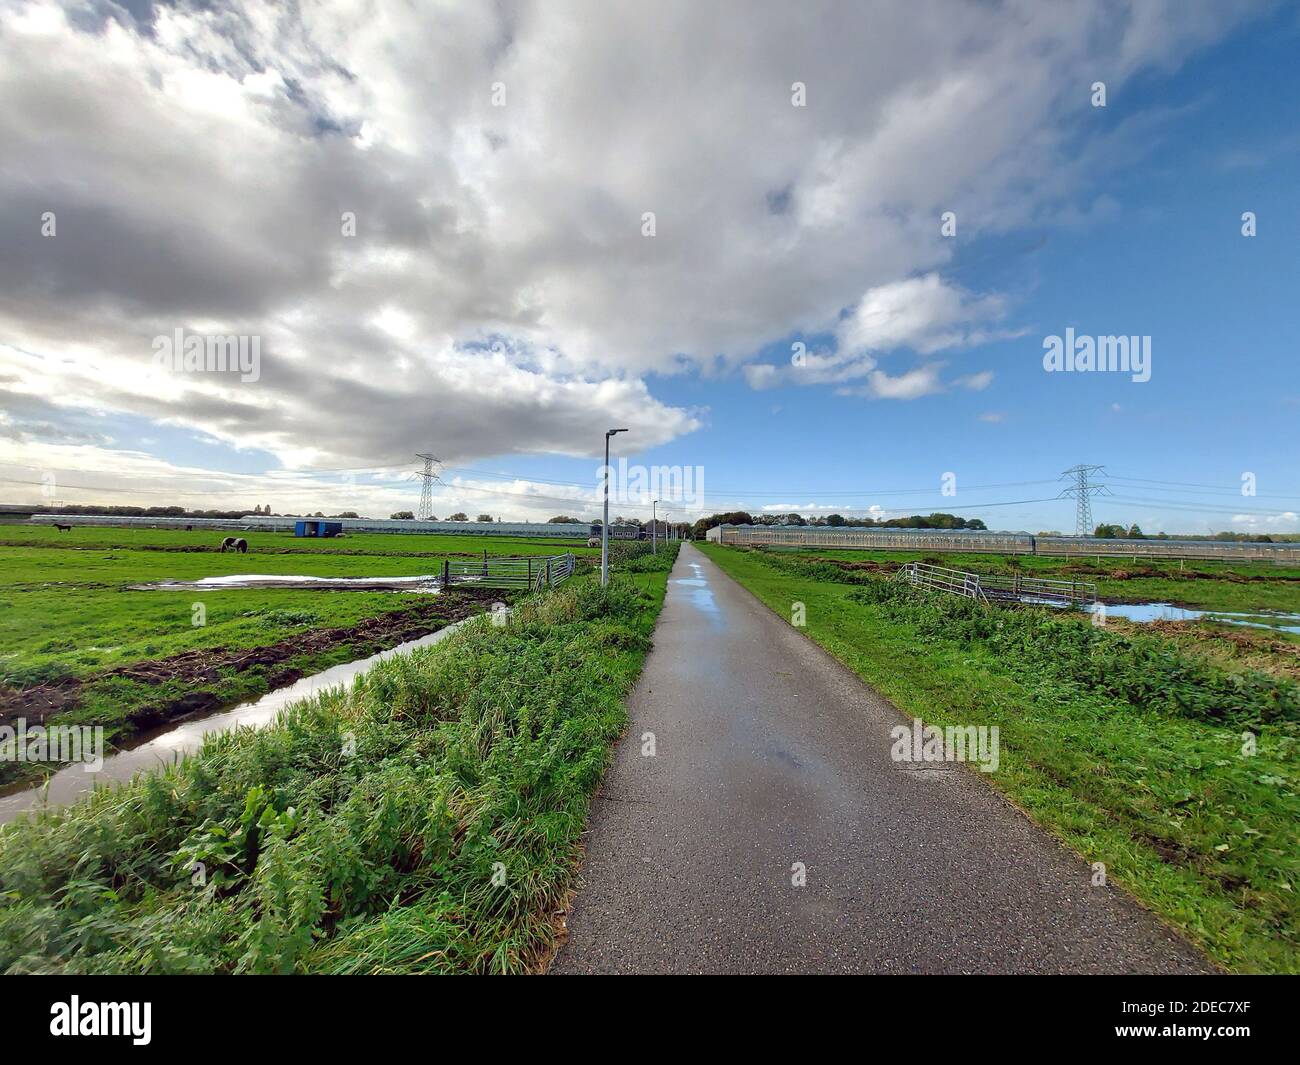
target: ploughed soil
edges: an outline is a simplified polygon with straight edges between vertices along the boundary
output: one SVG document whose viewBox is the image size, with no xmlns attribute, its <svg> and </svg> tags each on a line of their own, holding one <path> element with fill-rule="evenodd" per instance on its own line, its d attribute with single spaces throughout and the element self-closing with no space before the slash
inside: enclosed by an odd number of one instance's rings
<svg viewBox="0 0 1300 1065">
<path fill-rule="evenodd" d="M 902 563 L 892 562 L 879 562 L 870 560 L 856 561 L 833 559 L 818 559 L 818 561 L 830 562 L 843 570 L 857 572 L 867 572 L 891 575 L 901 567 Z"/>
<path fill-rule="evenodd" d="M 1085 574 L 1118 581 L 1134 579 L 1165 578 L 1176 577 L 1191 580 L 1210 580 L 1228 583 L 1239 583 L 1300 581 L 1300 570 L 1290 570 L 1279 567 L 1275 573 L 1263 574 L 1243 574 L 1189 570 L 1175 572 L 1171 570 L 1148 566 L 1125 567 L 1111 570 L 1085 562 L 1072 562 L 1063 566 L 1060 572 L 1081 575 Z"/>
<path fill-rule="evenodd" d="M 229 701 L 205 686 L 219 685 L 224 676 L 260 666 L 270 691 L 299 680 L 305 672 L 292 664 L 293 660 L 325 651 L 337 645 L 348 645 L 353 658 L 363 658 L 436 631 L 449 624 L 483 612 L 490 603 L 508 598 L 500 589 L 457 589 L 403 609 L 364 619 L 352 627 L 312 629 L 261 647 L 227 650 L 216 648 L 197 649 L 163 658 L 130 663 L 83 678 L 68 678 L 19 690 L 0 685 L 0 725 L 24 717 L 31 726 L 79 706 L 84 685 L 118 676 L 151 685 L 179 682 L 187 689 L 185 694 L 142 705 L 131 712 L 129 721 L 136 731 L 221 709 Z"/>
</svg>

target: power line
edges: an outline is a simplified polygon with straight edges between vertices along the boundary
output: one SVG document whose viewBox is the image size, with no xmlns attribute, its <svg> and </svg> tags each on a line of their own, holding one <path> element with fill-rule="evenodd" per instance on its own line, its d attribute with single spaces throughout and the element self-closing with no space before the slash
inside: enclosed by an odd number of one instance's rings
<svg viewBox="0 0 1300 1065">
<path fill-rule="evenodd" d="M 1139 479 L 1116 478 L 1112 476 L 1108 479 L 1118 487 L 1136 490 L 1164 492 L 1177 492 L 1185 494 L 1230 496 L 1251 499 L 1279 499 L 1300 502 L 1300 495 L 1272 494 L 1256 494 L 1244 497 L 1238 488 L 1206 488 L 1199 492 L 1185 493 L 1183 487 L 1163 487 L 1156 482 L 1129 483 Z"/>
<path fill-rule="evenodd" d="M 1274 516 L 1284 511 L 1277 509 L 1267 509 L 1224 506 L 1220 504 L 1209 504 L 1192 501 L 1174 501 L 1136 497 L 1113 496 L 1117 501 L 1132 504 L 1140 504 L 1168 509 L 1196 511 L 1209 513 L 1232 514 L 1252 514 Z"/>
<path fill-rule="evenodd" d="M 894 489 L 867 488 L 863 489 L 823 491 L 802 486 L 782 490 L 762 489 L 713 488 L 710 493 L 724 497 L 746 497 L 751 498 L 787 496 L 812 493 L 824 497 L 885 496 L 941 494 L 940 490 L 933 487 Z M 537 483 L 579 487 L 588 487 L 593 482 L 551 479 L 505 471 L 491 471 L 467 467 L 445 466 L 446 471 L 472 473 Z M 1056 483 L 1058 478 L 962 486 L 963 492 Z"/>
</svg>

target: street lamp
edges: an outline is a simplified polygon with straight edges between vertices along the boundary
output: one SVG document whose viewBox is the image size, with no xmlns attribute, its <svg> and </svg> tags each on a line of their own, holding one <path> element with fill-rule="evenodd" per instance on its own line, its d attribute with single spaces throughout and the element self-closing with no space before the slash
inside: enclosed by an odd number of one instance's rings
<svg viewBox="0 0 1300 1065">
<path fill-rule="evenodd" d="M 656 511 L 658 500 L 652 500 L 652 554 L 657 554 L 657 518 Z"/>
<path fill-rule="evenodd" d="M 608 539 L 609 517 L 609 485 L 610 473 L 609 458 L 610 438 L 618 433 L 629 431 L 626 429 L 608 429 L 605 435 L 604 492 L 604 505 L 602 530 L 601 583 L 602 587 L 608 585 Z"/>
</svg>

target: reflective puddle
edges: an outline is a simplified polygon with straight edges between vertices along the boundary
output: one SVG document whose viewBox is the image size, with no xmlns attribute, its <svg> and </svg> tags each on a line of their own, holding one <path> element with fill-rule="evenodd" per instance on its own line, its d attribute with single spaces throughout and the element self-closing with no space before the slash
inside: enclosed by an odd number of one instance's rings
<svg viewBox="0 0 1300 1065">
<path fill-rule="evenodd" d="M 692 561 L 689 566 L 693 573 L 691 578 L 676 578 L 671 583 L 683 587 L 686 591 L 692 607 L 708 615 L 715 625 L 721 626 L 721 613 L 701 566 Z"/>
<path fill-rule="evenodd" d="M 131 590 L 207 590 L 272 588 L 289 589 L 380 591 L 397 591 L 420 594 L 437 594 L 441 580 L 436 575 L 352 577 L 328 577 L 296 575 L 238 574 L 187 581 L 179 580 L 166 580 L 131 586 Z"/>
<path fill-rule="evenodd" d="M 1300 614 L 1277 611 L 1233 612 L 1181 608 L 1168 603 L 1134 603 L 1130 604 L 1100 604 L 1091 611 L 1099 614 L 1103 608 L 1105 617 L 1120 617 L 1137 622 L 1149 622 L 1161 620 L 1178 621 L 1193 621 L 1203 619 L 1233 625 L 1268 629 L 1300 634 Z"/>
</svg>

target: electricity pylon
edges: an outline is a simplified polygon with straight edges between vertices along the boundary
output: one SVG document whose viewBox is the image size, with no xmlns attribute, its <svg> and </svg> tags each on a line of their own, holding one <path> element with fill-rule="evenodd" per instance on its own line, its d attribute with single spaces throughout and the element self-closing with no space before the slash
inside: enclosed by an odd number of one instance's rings
<svg viewBox="0 0 1300 1065">
<path fill-rule="evenodd" d="M 422 481 L 421 497 L 416 519 L 425 521 L 430 520 L 432 513 L 432 491 L 434 483 L 438 480 L 438 475 L 434 469 L 434 464 L 441 462 L 436 456 L 426 453 L 418 453 L 416 457 L 423 460 L 423 470 L 419 475 Z"/>
<path fill-rule="evenodd" d="M 1087 465 L 1081 464 L 1062 472 L 1061 477 L 1073 479 L 1074 483 L 1061 492 L 1060 498 L 1074 497 L 1076 501 L 1076 535 L 1082 537 L 1091 535 L 1093 530 L 1092 522 L 1091 499 L 1093 495 L 1108 494 L 1109 490 L 1106 485 L 1090 483 L 1089 475 L 1105 471 L 1102 465 Z"/>
</svg>

